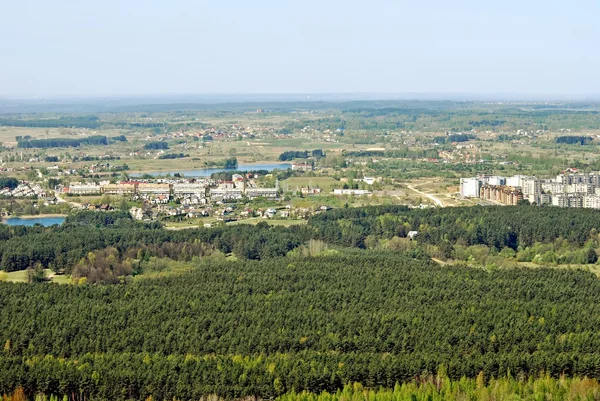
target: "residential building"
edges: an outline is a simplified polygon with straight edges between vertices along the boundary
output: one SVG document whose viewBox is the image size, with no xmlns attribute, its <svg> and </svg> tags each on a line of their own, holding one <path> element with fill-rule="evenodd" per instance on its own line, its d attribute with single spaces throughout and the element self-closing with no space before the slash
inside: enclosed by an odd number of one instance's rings
<svg viewBox="0 0 600 401">
<path fill-rule="evenodd" d="M 136 185 L 132 183 L 120 183 L 118 184 L 105 184 L 102 188 L 103 193 L 110 195 L 119 195 L 117 196 L 134 195 L 136 192 Z"/>
<path fill-rule="evenodd" d="M 314 165 L 312 161 L 308 162 L 293 162 L 292 165 L 292 170 L 295 171 L 313 171 L 314 169 Z"/>
<path fill-rule="evenodd" d="M 372 192 L 367 190 L 355 189 L 334 189 L 333 194 L 334 195 L 339 196 L 344 195 L 348 195 L 359 196 L 368 195 L 372 194 Z"/>
<path fill-rule="evenodd" d="M 69 187 L 68 193 L 75 195 L 96 195 L 102 193 L 102 186 L 92 183 L 71 183 Z"/>
<path fill-rule="evenodd" d="M 463 197 L 470 198 L 479 198 L 480 194 L 481 181 L 475 177 L 470 178 L 460 178 L 460 193 Z"/>
</svg>

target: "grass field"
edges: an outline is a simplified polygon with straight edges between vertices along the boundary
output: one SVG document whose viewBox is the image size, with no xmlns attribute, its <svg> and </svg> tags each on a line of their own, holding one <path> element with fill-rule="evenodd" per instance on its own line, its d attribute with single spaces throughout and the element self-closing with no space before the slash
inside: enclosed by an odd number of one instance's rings
<svg viewBox="0 0 600 401">
<path fill-rule="evenodd" d="M 283 226 L 288 227 L 294 225 L 299 225 L 306 224 L 306 220 L 285 220 L 269 219 L 265 219 L 258 217 L 254 217 L 256 218 L 252 218 L 231 222 L 226 225 L 232 225 L 247 224 L 254 225 L 260 222 L 265 222 L 272 226 Z"/>
<path fill-rule="evenodd" d="M 200 227 L 201 228 L 206 224 L 211 224 L 217 221 L 215 217 L 205 217 L 203 218 L 187 219 L 183 221 L 173 222 L 168 222 L 170 221 L 165 222 L 165 227 L 170 229 L 191 228 L 196 228 Z"/>
<path fill-rule="evenodd" d="M 322 192 L 327 193 L 332 192 L 333 189 L 341 187 L 343 184 L 331 177 L 292 177 L 282 181 L 281 186 L 284 191 L 294 191 L 303 187 L 320 188 Z"/>
<path fill-rule="evenodd" d="M 21 271 L 7 272 L 0 271 L 0 280 L 15 283 L 24 282 L 28 282 L 27 271 L 22 269 Z M 70 284 L 70 276 L 66 275 L 53 275 L 53 271 L 50 269 L 44 269 L 46 277 L 51 277 L 51 282 L 59 284 Z"/>
</svg>

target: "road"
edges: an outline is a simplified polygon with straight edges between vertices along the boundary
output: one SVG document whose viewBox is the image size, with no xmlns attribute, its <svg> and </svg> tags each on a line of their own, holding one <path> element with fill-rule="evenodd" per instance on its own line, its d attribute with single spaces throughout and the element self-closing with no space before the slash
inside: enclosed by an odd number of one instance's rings
<svg viewBox="0 0 600 401">
<path fill-rule="evenodd" d="M 407 188 L 415 192 L 428 198 L 433 201 L 436 205 L 441 207 L 445 207 L 445 204 L 438 198 L 430 194 L 424 192 L 417 189 L 412 185 L 411 184 L 407 184 Z"/>
<path fill-rule="evenodd" d="M 71 206 L 75 208 L 82 209 L 83 207 L 84 206 L 80 203 L 75 202 L 71 201 L 68 201 L 63 198 L 58 194 L 55 194 L 55 198 L 56 196 L 57 203 L 67 203 Z"/>
</svg>

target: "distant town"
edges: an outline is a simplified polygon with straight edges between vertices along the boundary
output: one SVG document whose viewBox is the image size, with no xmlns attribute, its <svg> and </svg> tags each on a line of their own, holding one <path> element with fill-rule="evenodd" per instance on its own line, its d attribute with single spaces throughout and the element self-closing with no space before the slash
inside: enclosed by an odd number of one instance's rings
<svg viewBox="0 0 600 401">
<path fill-rule="evenodd" d="M 522 201 L 527 201 L 532 204 L 574 208 L 587 208 L 600 209 L 600 172 L 580 173 L 575 169 L 570 169 L 552 179 L 540 179 L 533 176 L 516 175 L 511 177 L 506 177 L 482 174 L 475 177 L 461 178 L 460 183 L 460 194 L 465 198 L 478 198 L 482 200 L 505 205 L 516 205 Z"/>
</svg>

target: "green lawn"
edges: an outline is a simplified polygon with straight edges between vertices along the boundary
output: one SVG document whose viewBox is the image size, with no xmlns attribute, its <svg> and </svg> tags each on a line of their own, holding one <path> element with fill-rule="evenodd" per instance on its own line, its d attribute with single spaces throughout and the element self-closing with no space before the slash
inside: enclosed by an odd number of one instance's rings
<svg viewBox="0 0 600 401">
<path fill-rule="evenodd" d="M 28 282 L 27 273 L 26 269 L 21 271 L 7 272 L 0 271 L 0 281 L 4 281 L 16 283 L 21 282 Z M 51 282 L 61 284 L 70 284 L 70 275 L 56 275 L 52 277 Z M 44 269 L 46 276 L 49 276 L 53 273 L 51 269 Z"/>
<path fill-rule="evenodd" d="M 291 177 L 281 182 L 281 186 L 285 192 L 285 190 L 294 191 L 298 188 L 307 187 L 310 185 L 311 188 L 320 188 L 322 191 L 322 193 L 329 193 L 335 188 L 341 188 L 343 184 L 331 177 Z"/>
<path fill-rule="evenodd" d="M 250 224 L 254 225 L 260 222 L 265 222 L 272 226 L 283 226 L 288 227 L 288 226 L 304 224 L 306 223 L 306 220 L 291 220 L 287 219 L 283 220 L 273 219 L 264 219 L 259 217 L 250 218 L 231 222 L 226 225 Z"/>
<path fill-rule="evenodd" d="M 55 275 L 54 278 L 53 276 L 51 281 L 54 283 L 61 284 L 71 284 L 71 279 L 70 275 L 66 275 L 62 274 L 64 275 Z"/>
<path fill-rule="evenodd" d="M 5 281 L 12 282 L 27 282 L 27 271 L 23 270 L 21 271 L 7 272 L 9 273 L 4 272 L 0 273 L 0 277 Z"/>
</svg>

